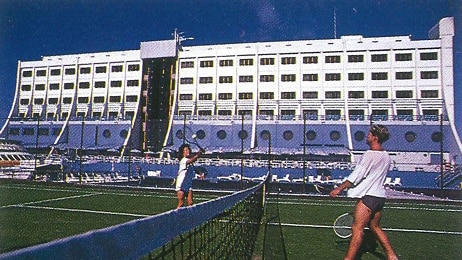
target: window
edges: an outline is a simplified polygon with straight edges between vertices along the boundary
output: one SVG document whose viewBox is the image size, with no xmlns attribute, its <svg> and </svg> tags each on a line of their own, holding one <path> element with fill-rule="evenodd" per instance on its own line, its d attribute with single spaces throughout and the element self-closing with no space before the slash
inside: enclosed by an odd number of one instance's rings
<svg viewBox="0 0 462 260">
<path fill-rule="evenodd" d="M 185 78 L 180 78 L 180 84 L 193 84 L 193 79 L 192 77 L 189 77 Z"/>
<path fill-rule="evenodd" d="M 95 73 L 106 73 L 107 71 L 107 67 L 105 66 L 97 66 L 95 69 Z"/>
<path fill-rule="evenodd" d="M 110 87 L 122 87 L 122 81 L 111 81 L 110 83 Z"/>
<path fill-rule="evenodd" d="M 31 91 L 31 85 L 27 84 L 23 85 L 21 85 L 21 91 Z"/>
<path fill-rule="evenodd" d="M 253 63 L 253 59 L 249 58 L 245 59 L 240 59 L 239 61 L 239 65 L 242 66 L 253 66 L 254 62 Z"/>
<path fill-rule="evenodd" d="M 70 97 L 64 97 L 63 100 L 63 104 L 71 104 L 72 102 L 72 98 Z"/>
<path fill-rule="evenodd" d="M 325 59 L 325 63 L 340 63 L 341 60 L 340 56 L 336 55 L 337 56 L 326 56 Z"/>
<path fill-rule="evenodd" d="M 23 128 L 23 135 L 28 136 L 36 135 L 35 134 L 34 128 Z"/>
<path fill-rule="evenodd" d="M 274 82 L 274 75 L 260 75 L 260 82 Z"/>
<path fill-rule="evenodd" d="M 294 92 L 281 92 L 281 99 L 296 99 L 296 93 Z"/>
<path fill-rule="evenodd" d="M 46 75 L 46 70 L 37 70 L 36 72 L 36 76 L 39 77 L 47 76 Z"/>
<path fill-rule="evenodd" d="M 213 64 L 213 60 L 202 60 L 204 61 L 200 61 L 200 67 L 204 68 L 207 67 L 211 67 L 215 66 Z"/>
<path fill-rule="evenodd" d="M 325 110 L 326 120 L 340 120 L 341 115 L 341 111 L 336 109 L 332 109 L 334 110 Z"/>
<path fill-rule="evenodd" d="M 180 94 L 180 100 L 192 100 L 193 96 L 192 94 Z"/>
<path fill-rule="evenodd" d="M 59 76 L 61 73 L 61 69 L 51 69 L 50 71 L 50 75 L 53 76 Z"/>
<path fill-rule="evenodd" d="M 97 88 L 105 88 L 106 84 L 106 82 L 102 81 L 96 81 L 94 87 Z"/>
<path fill-rule="evenodd" d="M 138 96 L 134 95 L 129 95 L 127 96 L 126 97 L 126 102 L 137 102 L 138 100 Z"/>
<path fill-rule="evenodd" d="M 318 74 L 303 74 L 303 81 L 318 81 Z"/>
<path fill-rule="evenodd" d="M 281 64 L 284 65 L 296 64 L 296 57 L 282 57 L 281 60 Z"/>
<path fill-rule="evenodd" d="M 252 116 L 253 114 L 252 110 L 238 110 L 238 115 L 243 116 Z M 246 136 L 245 138 L 241 138 L 244 137 L 241 135 L 245 135 L 244 132 L 247 133 L 246 131 L 242 132 L 242 130 L 238 132 L 240 133 L 238 134 L 241 139 L 245 139 L 249 136 Z"/>
<path fill-rule="evenodd" d="M 306 64 L 317 64 L 318 62 L 318 57 L 316 56 L 307 56 L 303 57 L 303 63 Z"/>
<path fill-rule="evenodd" d="M 398 53 L 396 54 L 395 55 L 395 61 L 412 61 L 412 53 Z"/>
<path fill-rule="evenodd" d="M 140 65 L 138 64 L 130 64 L 127 69 L 129 70 L 127 71 L 139 71 L 140 69 Z"/>
<path fill-rule="evenodd" d="M 372 91 L 372 98 L 388 98 L 388 91 Z"/>
<path fill-rule="evenodd" d="M 364 73 L 348 73 L 348 80 L 351 81 L 359 81 L 357 80 L 361 81 L 364 80 Z"/>
<path fill-rule="evenodd" d="M 371 56 L 371 62 L 386 62 L 388 59 L 388 55 L 386 54 L 374 54 L 372 55 Z"/>
<path fill-rule="evenodd" d="M 75 86 L 73 82 L 66 82 L 68 83 L 64 83 L 64 89 L 74 89 L 74 85 Z"/>
<path fill-rule="evenodd" d="M 105 102 L 105 98 L 102 96 L 96 96 L 98 97 L 94 97 L 93 100 L 94 103 L 103 103 Z"/>
<path fill-rule="evenodd" d="M 199 95 L 199 100 L 212 100 L 212 93 L 202 93 L 200 94 Z"/>
<path fill-rule="evenodd" d="M 304 91 L 303 94 L 303 99 L 317 99 L 318 97 L 318 92 L 314 91 Z"/>
<path fill-rule="evenodd" d="M 339 73 L 326 73 L 325 76 L 325 81 L 340 81 L 341 79 L 341 74 Z"/>
<path fill-rule="evenodd" d="M 260 99 L 274 99 L 274 92 L 261 92 L 260 95 Z"/>
<path fill-rule="evenodd" d="M 219 110 L 217 111 L 219 116 L 228 116 L 232 115 L 232 111 L 230 110 Z M 218 133 L 220 133 L 220 134 L 219 138 L 222 139 L 225 139 L 226 135 L 226 132 L 223 130 L 221 130 L 217 133 L 217 137 L 219 135 Z M 224 134 L 224 138 L 223 137 L 223 132 Z"/>
<path fill-rule="evenodd" d="M 111 72 L 122 72 L 123 70 L 123 66 L 121 65 L 113 65 L 111 68 Z"/>
<path fill-rule="evenodd" d="M 35 86 L 35 90 L 40 91 L 45 90 L 45 84 L 36 84 Z"/>
<path fill-rule="evenodd" d="M 326 91 L 325 94 L 325 98 L 328 99 L 337 99 L 341 98 L 341 92 L 339 91 Z"/>
<path fill-rule="evenodd" d="M 348 98 L 355 99 L 360 98 L 364 98 L 364 91 L 349 91 L 348 94 Z"/>
<path fill-rule="evenodd" d="M 139 86 L 139 80 L 127 80 L 127 87 L 135 87 Z"/>
<path fill-rule="evenodd" d="M 89 97 L 78 97 L 78 98 L 77 102 L 81 104 L 85 104 L 89 103 Z"/>
<path fill-rule="evenodd" d="M 280 114 L 282 117 L 282 118 L 286 119 L 290 118 L 291 120 L 295 115 L 295 110 L 282 110 L 281 109 Z M 290 139 L 292 139 L 291 137 Z"/>
<path fill-rule="evenodd" d="M 437 90 L 421 90 L 421 98 L 438 98 L 439 96 L 439 91 Z"/>
<path fill-rule="evenodd" d="M 438 53 L 436 52 L 428 52 L 424 53 L 420 53 L 420 60 L 426 61 L 429 60 L 438 60 Z"/>
<path fill-rule="evenodd" d="M 296 75 L 294 74 L 282 74 L 281 77 L 281 81 L 284 82 L 295 82 L 296 80 Z"/>
<path fill-rule="evenodd" d="M 364 55 L 348 55 L 348 62 L 351 63 L 364 62 Z"/>
<path fill-rule="evenodd" d="M 20 128 L 9 128 L 9 135 L 18 136 L 19 136 L 20 132 Z"/>
<path fill-rule="evenodd" d="M 239 76 L 239 82 L 253 82 L 253 75 L 245 75 L 243 76 Z"/>
<path fill-rule="evenodd" d="M 218 99 L 221 100 L 231 100 L 232 98 L 232 93 L 219 93 L 218 95 Z"/>
<path fill-rule="evenodd" d="M 371 75 L 371 79 L 374 80 L 388 80 L 388 73 L 386 72 L 372 72 Z"/>
<path fill-rule="evenodd" d="M 65 71 L 65 75 L 75 75 L 76 73 L 76 69 L 74 68 L 66 68 Z"/>
<path fill-rule="evenodd" d="M 242 92 L 238 94 L 238 99 L 243 100 L 253 99 L 253 93 L 251 92 Z"/>
<path fill-rule="evenodd" d="M 397 80 L 408 80 L 413 78 L 412 72 L 396 72 L 395 76 Z"/>
<path fill-rule="evenodd" d="M 438 79 L 438 71 L 421 71 L 421 79 Z"/>
<path fill-rule="evenodd" d="M 29 105 L 29 101 L 31 100 L 27 99 L 20 99 L 20 105 Z"/>
<path fill-rule="evenodd" d="M 260 65 L 274 65 L 274 58 L 261 58 L 260 61 Z"/>
<path fill-rule="evenodd" d="M 88 82 L 79 82 L 79 89 L 89 89 L 90 87 L 90 83 Z"/>
<path fill-rule="evenodd" d="M 181 62 L 180 67 L 183 68 L 194 68 L 194 61 L 183 61 L 185 62 Z"/>
<path fill-rule="evenodd" d="M 80 70 L 80 74 L 90 74 L 91 72 L 91 68 L 89 67 L 81 67 Z"/>
<path fill-rule="evenodd" d="M 219 62 L 219 66 L 222 67 L 226 67 L 233 66 L 233 60 L 229 59 L 225 60 L 220 60 Z"/>
<path fill-rule="evenodd" d="M 52 90 L 59 90 L 59 83 L 52 83 L 49 85 L 49 89 Z"/>
<path fill-rule="evenodd" d="M 413 96 L 413 94 L 411 90 L 402 90 L 400 91 L 396 91 L 396 98 L 412 98 Z"/>
<path fill-rule="evenodd" d="M 272 116 L 274 115 L 274 111 L 272 110 L 260 110 L 259 113 L 260 115 L 267 116 Z"/>
<path fill-rule="evenodd" d="M 219 79 L 219 83 L 232 83 L 233 81 L 233 77 L 231 76 L 220 76 Z"/>
<path fill-rule="evenodd" d="M 121 96 L 110 96 L 109 101 L 111 103 L 120 103 L 121 101 Z"/>
<path fill-rule="evenodd" d="M 208 116 L 212 115 L 212 111 L 210 110 L 198 110 L 198 115 L 201 116 Z"/>
<path fill-rule="evenodd" d="M 200 77 L 199 80 L 199 84 L 206 84 L 213 83 L 213 77 Z"/>
<path fill-rule="evenodd" d="M 32 77 L 32 71 L 28 70 L 24 71 L 22 73 L 23 78 L 24 77 Z"/>
</svg>

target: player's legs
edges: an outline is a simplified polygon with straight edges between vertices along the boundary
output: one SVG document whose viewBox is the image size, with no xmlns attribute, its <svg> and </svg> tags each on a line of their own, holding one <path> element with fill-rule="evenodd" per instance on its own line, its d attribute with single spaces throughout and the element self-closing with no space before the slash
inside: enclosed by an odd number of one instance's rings
<svg viewBox="0 0 462 260">
<path fill-rule="evenodd" d="M 393 260 L 398 259 L 389 241 L 387 236 L 380 226 L 380 222 L 382 213 L 382 211 L 378 211 L 380 212 L 375 213 L 371 221 L 369 226 L 370 230 L 374 233 L 384 249 L 387 254 L 389 260 Z"/>
<path fill-rule="evenodd" d="M 182 207 L 184 203 L 184 191 L 180 190 L 178 191 L 177 192 L 178 201 L 177 208 L 178 208 Z"/>
<path fill-rule="evenodd" d="M 368 225 L 371 215 L 371 211 L 368 207 L 364 205 L 361 199 L 356 205 L 354 213 L 354 220 L 352 228 L 352 235 L 347 253 L 344 259 L 347 260 L 353 260 L 358 252 L 362 243 L 363 235 L 364 228 Z"/>
<path fill-rule="evenodd" d="M 189 190 L 188 195 L 188 206 L 194 205 L 193 204 L 193 194 L 192 190 Z"/>
</svg>

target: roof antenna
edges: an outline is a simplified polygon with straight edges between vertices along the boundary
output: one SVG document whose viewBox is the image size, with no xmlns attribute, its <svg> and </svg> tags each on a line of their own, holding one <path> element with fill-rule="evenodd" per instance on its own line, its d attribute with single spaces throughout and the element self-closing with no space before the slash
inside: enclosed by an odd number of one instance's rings
<svg viewBox="0 0 462 260">
<path fill-rule="evenodd" d="M 336 19 L 337 21 L 336 16 L 336 7 L 334 7 L 333 20 L 333 25 L 334 35 L 334 39 L 337 39 L 337 24 L 335 23 L 337 23 Z"/>
</svg>

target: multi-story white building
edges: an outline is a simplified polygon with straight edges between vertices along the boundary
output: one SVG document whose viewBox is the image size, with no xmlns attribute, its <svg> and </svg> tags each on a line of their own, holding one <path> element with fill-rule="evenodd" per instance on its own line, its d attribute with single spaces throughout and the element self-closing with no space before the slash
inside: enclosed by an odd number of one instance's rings
<svg viewBox="0 0 462 260">
<path fill-rule="evenodd" d="M 167 147 L 174 148 L 195 133 L 202 145 L 209 147 L 209 152 L 257 154 L 265 151 L 271 145 L 274 153 L 297 157 L 303 154 L 312 158 L 353 160 L 366 149 L 365 138 L 369 124 L 378 122 L 389 126 L 392 136 L 387 145 L 397 162 L 409 160 L 409 154 L 421 161 L 422 166 L 435 164 L 441 156 L 441 129 L 444 137 L 443 155 L 449 160 L 456 160 L 462 148 L 454 123 L 453 40 L 454 32 L 453 18 L 443 18 L 429 33 L 430 39 L 416 41 L 407 36 L 366 38 L 361 36 L 344 36 L 339 39 L 244 43 L 197 46 L 181 46 L 182 39 L 176 35 L 174 40 L 144 42 L 137 50 L 42 57 L 41 61 L 22 61 L 18 62 L 17 91 L 9 118 L 1 132 L 2 137 L 23 141 L 26 147 L 50 149 L 92 149 L 101 151 L 113 148 L 123 153 L 129 149 L 158 152 Z"/>
</svg>

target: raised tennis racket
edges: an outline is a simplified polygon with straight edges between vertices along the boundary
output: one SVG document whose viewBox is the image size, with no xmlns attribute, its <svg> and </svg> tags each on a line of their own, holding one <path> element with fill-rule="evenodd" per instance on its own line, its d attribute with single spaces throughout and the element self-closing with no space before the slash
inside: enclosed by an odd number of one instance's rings
<svg viewBox="0 0 462 260">
<path fill-rule="evenodd" d="M 341 238 L 345 239 L 350 237 L 352 234 L 352 227 L 354 218 L 352 213 L 345 213 L 339 216 L 338 216 L 334 222 L 333 228 L 336 235 Z"/>
</svg>

